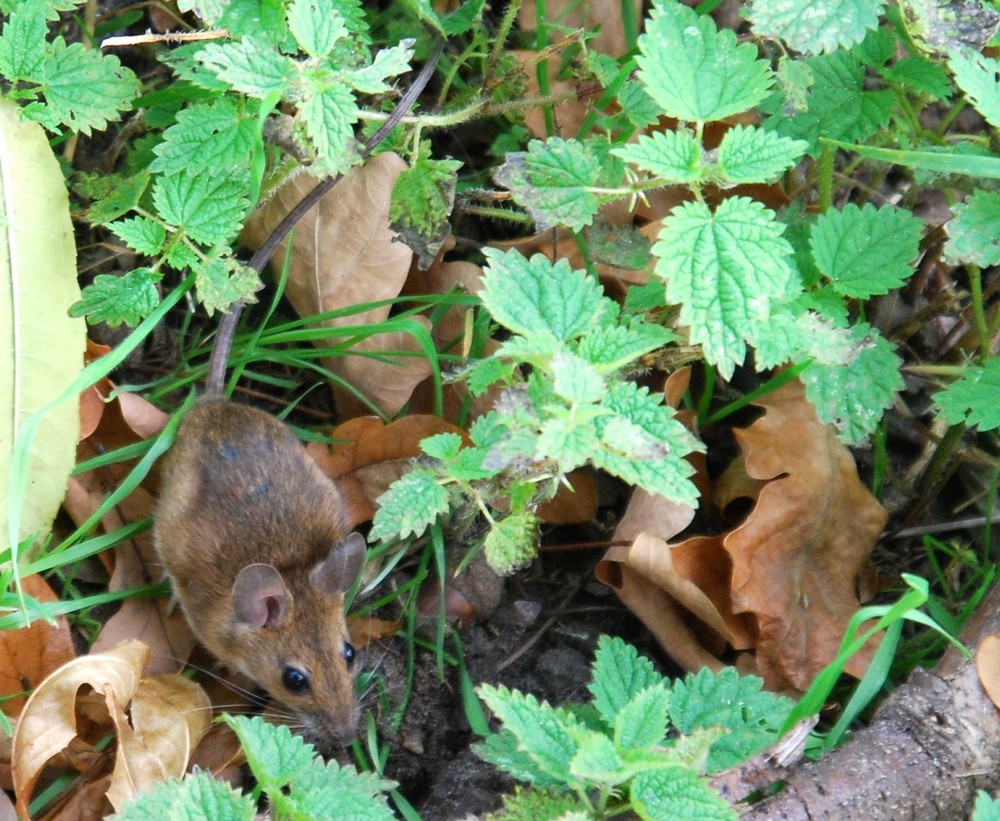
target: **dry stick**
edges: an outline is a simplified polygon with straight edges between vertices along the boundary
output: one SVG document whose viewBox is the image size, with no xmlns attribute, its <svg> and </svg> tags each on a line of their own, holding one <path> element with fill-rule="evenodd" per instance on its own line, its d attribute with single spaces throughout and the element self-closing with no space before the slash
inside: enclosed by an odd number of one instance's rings
<svg viewBox="0 0 1000 821">
<path fill-rule="evenodd" d="M 250 260 L 248 266 L 259 275 L 270 258 L 298 221 L 328 192 L 343 178 L 342 173 L 323 180 L 294 207 L 272 232 Z M 229 354 L 239 319 L 246 302 L 241 301 L 231 305 L 228 312 L 221 320 L 211 352 L 206 383 L 206 395 L 222 396 Z M 408 90 L 385 122 L 364 144 L 361 151 L 361 159 L 365 160 L 378 145 L 408 112 L 431 78 L 444 46 L 444 39 L 438 38 L 434 50 Z"/>
</svg>

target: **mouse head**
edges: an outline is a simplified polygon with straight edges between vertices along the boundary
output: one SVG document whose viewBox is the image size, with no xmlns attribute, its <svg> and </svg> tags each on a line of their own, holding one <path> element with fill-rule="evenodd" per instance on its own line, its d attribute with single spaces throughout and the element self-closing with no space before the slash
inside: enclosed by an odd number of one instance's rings
<svg viewBox="0 0 1000 821">
<path fill-rule="evenodd" d="M 271 564 L 251 564 L 239 571 L 231 590 L 234 619 L 234 636 L 243 649 L 237 655 L 246 661 L 245 673 L 263 687 L 277 703 L 293 714 L 300 732 L 322 749 L 349 743 L 354 738 L 357 720 L 354 687 L 356 652 L 350 643 L 343 612 L 344 594 L 362 569 L 366 544 L 360 535 L 353 532 L 334 546 L 327 557 L 299 577 L 284 575 Z"/>
</svg>

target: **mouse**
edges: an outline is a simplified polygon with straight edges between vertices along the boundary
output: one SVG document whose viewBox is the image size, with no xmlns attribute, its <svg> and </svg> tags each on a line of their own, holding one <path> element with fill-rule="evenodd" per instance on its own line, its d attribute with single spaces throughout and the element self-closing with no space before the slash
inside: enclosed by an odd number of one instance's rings
<svg viewBox="0 0 1000 821">
<path fill-rule="evenodd" d="M 282 713 L 291 714 L 294 730 L 326 755 L 350 743 L 356 735 L 358 716 L 355 694 L 358 654 L 350 642 L 344 611 L 344 595 L 361 571 L 365 556 L 365 538 L 346 529 L 342 499 L 332 481 L 307 454 L 298 438 L 284 423 L 265 411 L 230 400 L 222 393 L 226 364 L 240 310 L 233 308 L 225 315 L 215 338 L 206 390 L 185 415 L 163 465 L 160 497 L 154 520 L 154 546 L 160 562 L 172 582 L 175 597 L 197 639 L 222 665 L 251 679 L 267 693 Z"/>
</svg>

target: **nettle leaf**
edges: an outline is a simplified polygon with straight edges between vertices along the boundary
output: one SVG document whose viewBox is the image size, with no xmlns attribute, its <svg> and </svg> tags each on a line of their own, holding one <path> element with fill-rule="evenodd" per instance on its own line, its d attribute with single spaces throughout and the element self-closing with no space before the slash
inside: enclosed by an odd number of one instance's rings
<svg viewBox="0 0 1000 821">
<path fill-rule="evenodd" d="M 539 789 L 563 784 L 562 780 L 551 776 L 542 770 L 532 757 L 522 748 L 517 737 L 507 729 L 501 728 L 501 730 L 488 736 L 483 742 L 473 745 L 473 752 L 482 759 L 509 774 L 517 780 L 529 783 L 534 787 Z"/>
<path fill-rule="evenodd" d="M 965 423 L 977 427 L 982 431 L 994 430 L 1000 426 L 1000 358 L 995 357 L 990 359 L 982 366 L 968 365 L 962 378 L 954 382 L 943 391 L 934 394 L 933 398 L 943 417 L 951 424 Z"/>
<path fill-rule="evenodd" d="M 219 43 L 208 43 L 195 57 L 196 62 L 204 67 L 221 80 L 227 83 L 235 90 L 262 99 L 274 93 L 282 93 L 294 75 L 295 65 L 291 58 L 280 53 L 261 37 L 248 36 L 237 42 Z"/>
<path fill-rule="evenodd" d="M 694 10 L 673 0 L 655 0 L 644 34 L 639 38 L 638 74 L 648 93 L 667 115 L 691 122 L 718 120 L 751 109 L 766 97 L 773 82 L 768 62 L 757 58 L 757 48 L 749 43 L 738 45 L 735 33 L 729 29 L 718 31 L 710 15 L 699 15 Z"/>
<path fill-rule="evenodd" d="M 337 42 L 349 34 L 346 22 L 332 0 L 293 0 L 287 8 L 286 17 L 290 31 L 303 51 L 313 57 L 325 57 L 332 51 Z"/>
<path fill-rule="evenodd" d="M 560 352 L 551 360 L 551 371 L 553 378 L 553 389 L 558 396 L 567 402 L 575 404 L 596 403 L 603 397 L 605 384 L 596 368 L 584 358 L 568 352 Z"/>
<path fill-rule="evenodd" d="M 831 319 L 813 311 L 798 312 L 781 305 L 771 316 L 769 321 L 758 326 L 751 335 L 750 340 L 755 349 L 755 366 L 760 370 L 776 367 L 791 361 L 801 361 L 803 357 L 815 360 L 824 364 L 845 365 L 853 361 L 855 345 L 851 342 L 849 329 L 837 326 Z"/>
<path fill-rule="evenodd" d="M 58 36 L 48 47 L 44 67 L 44 77 L 39 80 L 46 104 L 48 117 L 73 131 L 89 135 L 93 129 L 101 130 L 111 121 L 119 118 L 119 112 L 129 109 L 140 90 L 139 80 L 131 70 L 122 66 L 117 57 L 84 47 L 82 43 L 67 44 Z"/>
<path fill-rule="evenodd" d="M 12 10 L 5 25 L 0 30 L 0 72 L 7 80 L 36 78 L 43 73 L 46 54 L 45 42 L 47 33 L 46 12 L 46 4 L 41 2 L 19 2 Z"/>
<path fill-rule="evenodd" d="M 770 183 L 799 161 L 809 147 L 807 141 L 795 140 L 752 126 L 737 125 L 726 132 L 718 148 L 718 163 L 722 178 L 731 183 Z"/>
<path fill-rule="evenodd" d="M 397 480 L 377 499 L 378 509 L 375 515 L 371 532 L 371 539 L 403 539 L 410 535 L 418 536 L 440 516 L 446 514 L 449 508 L 448 491 L 438 483 L 434 471 L 418 468 L 410 471 Z"/>
<path fill-rule="evenodd" d="M 542 460 L 548 459 L 556 462 L 561 473 L 567 473 L 584 464 L 591 459 L 595 451 L 599 446 L 598 438 L 592 425 L 578 423 L 574 424 L 561 415 L 545 422 L 540 429 L 534 453 L 535 458 Z"/>
<path fill-rule="evenodd" d="M 916 55 L 901 59 L 881 71 L 882 76 L 889 82 L 914 92 L 928 96 L 932 101 L 948 101 L 951 97 L 953 90 L 947 70 L 941 65 L 922 56 Z"/>
<path fill-rule="evenodd" d="M 602 172 L 601 162 L 583 142 L 553 137 L 546 141 L 531 140 L 527 152 L 508 153 L 505 163 L 494 172 L 494 181 L 510 190 L 515 200 L 529 211 L 538 224 L 539 230 L 561 224 L 575 230 L 580 230 L 591 223 L 599 205 L 596 195 L 589 190 L 597 185 Z"/>
<path fill-rule="evenodd" d="M 117 821 L 160 821 L 171 818 L 181 818 L 197 821 L 210 818 L 214 821 L 252 821 L 256 815 L 255 803 L 252 796 L 242 794 L 233 789 L 227 782 L 213 778 L 209 772 L 202 771 L 185 777 L 183 781 L 174 779 L 154 783 L 149 790 L 137 793 L 123 805 L 118 813 L 112 817 Z"/>
<path fill-rule="evenodd" d="M 177 5 L 179 10 L 183 13 L 193 11 L 202 20 L 210 25 L 214 25 L 222 16 L 228 1 L 229 0 L 178 0 Z"/>
<path fill-rule="evenodd" d="M 163 131 L 163 140 L 152 149 L 156 157 L 149 166 L 152 171 L 167 174 L 177 174 L 185 170 L 192 172 L 208 169 L 226 168 L 246 164 L 255 144 L 257 124 L 253 118 L 241 112 L 234 99 L 221 98 L 211 103 L 198 103 L 178 112 L 175 124 Z"/>
<path fill-rule="evenodd" d="M 612 150 L 614 155 L 642 170 L 646 171 L 667 183 L 685 183 L 696 182 L 702 179 L 706 170 L 701 161 L 701 145 L 692 132 L 685 129 L 675 131 L 655 132 L 651 135 L 641 135 L 638 141 Z"/>
<path fill-rule="evenodd" d="M 258 274 L 251 268 L 230 257 L 226 258 L 214 257 L 197 268 L 196 277 L 196 287 L 199 299 L 210 316 L 217 310 L 226 311 L 233 303 L 253 301 L 253 294 L 263 286 Z"/>
<path fill-rule="evenodd" d="M 666 682 L 660 682 L 646 688 L 635 695 L 622 707 L 617 716 L 614 728 L 614 742 L 620 749 L 647 749 L 661 745 L 666 741 L 668 710 L 670 692 Z"/>
<path fill-rule="evenodd" d="M 729 731 L 717 739 L 711 746 L 706 768 L 712 774 L 748 760 L 777 741 L 779 732 L 793 705 L 790 699 L 763 690 L 763 680 L 755 676 L 741 676 L 734 668 L 726 668 L 716 673 L 703 669 L 675 682 L 672 689 L 669 706 L 670 720 L 679 733 L 686 736 L 704 728 L 721 727 Z"/>
<path fill-rule="evenodd" d="M 745 197 L 730 197 L 722 202 L 713 214 L 705 203 L 689 202 L 675 208 L 665 220 L 652 253 L 659 257 L 654 272 L 666 281 L 666 295 L 669 302 L 681 305 L 680 322 L 690 327 L 691 342 L 702 345 L 707 361 L 715 365 L 727 380 L 746 355 L 745 341 L 758 323 L 766 322 L 770 314 L 771 301 L 785 295 L 794 276 L 789 261 L 793 249 L 782 236 L 783 225 L 775 220 L 775 214 L 761 204 Z"/>
<path fill-rule="evenodd" d="M 577 752 L 570 766 L 571 773 L 582 781 L 600 785 L 614 786 L 628 779 L 631 773 L 627 768 L 614 743 L 606 734 L 589 730 L 581 730 L 577 736 Z"/>
<path fill-rule="evenodd" d="M 449 218 L 453 207 L 457 180 L 457 172 L 463 163 L 455 160 L 433 160 L 421 156 L 413 166 L 398 176 L 393 188 L 390 206 L 390 220 L 404 242 L 419 253 L 419 264 L 422 269 L 428 268 L 434 260 L 450 230 Z"/>
<path fill-rule="evenodd" d="M 1000 85 L 997 81 L 997 75 L 1000 70 L 1000 61 L 967 48 L 953 50 L 949 55 L 948 63 L 954 75 L 955 82 L 972 103 L 978 112 L 994 127 L 1000 127 Z"/>
<path fill-rule="evenodd" d="M 363 93 L 376 94 L 389 90 L 391 86 L 386 82 L 387 78 L 396 76 L 410 70 L 410 61 L 413 55 L 414 39 L 406 39 L 392 47 L 380 49 L 377 53 L 371 65 L 355 70 L 346 76 L 347 82 L 356 90 Z"/>
<path fill-rule="evenodd" d="M 566 259 L 554 263 L 539 253 L 528 259 L 514 249 L 504 252 L 490 248 L 483 248 L 488 263 L 483 278 L 482 302 L 495 320 L 508 329 L 524 336 L 547 332 L 558 340 L 567 341 L 578 337 L 617 313 L 616 305 L 605 296 L 599 283 L 581 271 L 573 271 Z"/>
<path fill-rule="evenodd" d="M 575 718 L 565 710 L 554 708 L 544 702 L 539 703 L 535 696 L 485 684 L 476 689 L 479 696 L 503 723 L 505 729 L 513 734 L 521 746 L 544 773 L 563 782 L 573 782 L 568 767 L 577 750 L 574 734 L 579 725 Z"/>
<path fill-rule="evenodd" d="M 93 200 L 87 212 L 87 218 L 92 224 L 99 225 L 107 224 L 134 209 L 142 198 L 151 176 L 147 168 L 134 175 L 111 174 L 107 175 L 79 175 L 77 189 L 80 194 Z"/>
<path fill-rule="evenodd" d="M 381 779 L 369 773 L 359 772 L 350 766 L 342 766 L 333 760 L 324 762 L 317 758 L 310 767 L 298 773 L 289 786 L 288 791 L 269 795 L 274 816 L 310 819 L 327 818 L 341 818 L 353 821 L 395 821 L 398 816 L 388 807 L 387 798 L 381 791 L 396 786 L 394 782 Z"/>
<path fill-rule="evenodd" d="M 887 340 L 863 323 L 851 328 L 851 338 L 855 346 L 855 355 L 847 365 L 835 365 L 813 362 L 803 372 L 800 378 L 805 386 L 807 398 L 815 408 L 820 421 L 835 425 L 839 438 L 846 444 L 858 444 L 875 430 L 886 408 L 890 407 L 896 393 L 904 387 L 900 369 L 902 363 Z"/>
<path fill-rule="evenodd" d="M 657 120 L 662 113 L 659 106 L 647 92 L 644 85 L 636 80 L 629 80 L 622 87 L 618 94 L 618 102 L 623 112 L 630 123 L 638 128 L 644 128 Z"/>
<path fill-rule="evenodd" d="M 640 692 L 663 681 L 663 677 L 658 673 L 649 659 L 639 654 L 636 648 L 617 637 L 603 635 L 599 638 L 592 669 L 592 679 L 588 687 L 593 699 L 593 703 L 608 728 L 614 728 L 620 711 Z"/>
<path fill-rule="evenodd" d="M 585 359 L 596 366 L 599 373 L 606 374 L 624 367 L 642 355 L 676 341 L 676 335 L 662 326 L 640 321 L 627 325 L 604 326 L 593 330 L 581 338 L 576 352 Z"/>
<path fill-rule="evenodd" d="M 225 174 L 217 174 L 204 170 L 196 173 L 183 173 L 158 177 L 154 183 L 153 200 L 160 216 L 169 223 L 184 231 L 194 240 L 205 245 L 212 245 L 232 239 L 240 230 L 248 204 L 246 179 Z"/>
<path fill-rule="evenodd" d="M 885 0 L 754 0 L 748 14 L 756 34 L 783 40 L 797 51 L 812 54 L 835 51 L 839 48 L 846 48 L 862 41 L 868 30 L 877 28 L 879 18 L 885 6 Z"/>
<path fill-rule="evenodd" d="M 322 90 L 310 89 L 300 108 L 300 115 L 304 122 L 306 134 L 317 154 L 316 171 L 330 176 L 347 171 L 360 160 L 354 137 L 353 125 L 358 119 L 358 105 L 349 87 L 343 84 L 332 84 Z"/>
<path fill-rule="evenodd" d="M 533 513 L 524 511 L 507 516 L 493 525 L 484 541 L 484 552 L 490 566 L 500 574 L 507 575 L 526 566 L 537 554 L 539 539 L 539 520 Z"/>
<path fill-rule="evenodd" d="M 100 274 L 95 277 L 93 282 L 82 290 L 81 299 L 68 309 L 70 317 L 86 317 L 89 324 L 106 323 L 112 326 L 123 324 L 133 327 L 154 311 L 160 300 L 156 285 L 163 275 L 148 268 L 138 268 L 122 276 Z"/>
<path fill-rule="evenodd" d="M 952 263 L 969 263 L 983 267 L 1000 264 L 1000 193 L 976 189 L 965 201 L 952 207 L 953 218 L 945 225 L 949 238 L 945 248 L 945 255 Z"/>
<path fill-rule="evenodd" d="M 420 443 L 421 450 L 430 457 L 442 460 L 451 460 L 457 456 L 462 446 L 462 438 L 456 433 L 441 433 L 422 439 Z"/>
<path fill-rule="evenodd" d="M 830 209 L 821 215 L 812 229 L 810 243 L 817 267 L 831 279 L 834 289 L 848 297 L 863 299 L 886 292 L 901 285 L 913 272 L 912 263 L 918 257 L 923 222 L 909 212 L 889 206 L 877 209 L 870 203 L 861 208 L 850 202 L 840 211 Z"/>
<path fill-rule="evenodd" d="M 107 226 L 111 231 L 137 253 L 149 256 L 154 256 L 160 253 L 166 237 L 166 231 L 162 224 L 145 217 L 136 217 L 111 223 Z"/>
<path fill-rule="evenodd" d="M 631 782 L 629 793 L 633 810 L 645 821 L 672 821 L 676 819 L 697 819 L 701 821 L 735 821 L 737 814 L 712 788 L 691 769 L 679 766 L 641 773 Z"/>
<path fill-rule="evenodd" d="M 290 782 L 297 774 L 310 768 L 316 755 L 315 749 L 300 737 L 292 734 L 288 726 L 268 724 L 258 717 L 223 715 L 222 719 L 237 735 L 241 743 L 249 765 L 262 787 L 269 791 L 279 789 Z"/>
</svg>

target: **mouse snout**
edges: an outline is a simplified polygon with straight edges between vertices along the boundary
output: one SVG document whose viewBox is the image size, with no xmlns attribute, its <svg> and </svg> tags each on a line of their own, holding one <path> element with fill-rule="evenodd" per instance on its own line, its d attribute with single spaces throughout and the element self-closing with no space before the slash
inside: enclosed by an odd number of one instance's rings
<svg viewBox="0 0 1000 821">
<path fill-rule="evenodd" d="M 357 738 L 358 724 L 357 710 L 353 710 L 342 716 L 320 713 L 314 713 L 304 716 L 305 734 L 321 754 L 328 756 L 350 745 Z"/>
</svg>

